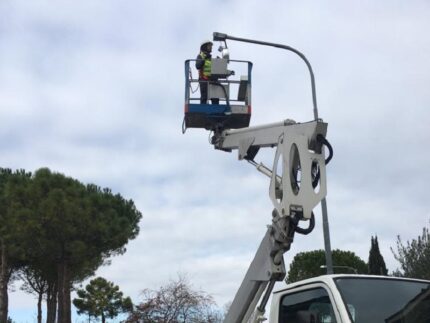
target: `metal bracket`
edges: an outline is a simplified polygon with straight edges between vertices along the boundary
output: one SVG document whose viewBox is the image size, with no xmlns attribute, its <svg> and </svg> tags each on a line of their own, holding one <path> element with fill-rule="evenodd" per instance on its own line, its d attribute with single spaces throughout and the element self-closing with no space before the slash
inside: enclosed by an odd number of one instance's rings
<svg viewBox="0 0 430 323">
<path fill-rule="evenodd" d="M 239 143 L 238 152 L 239 161 L 240 160 L 244 159 L 247 155 L 247 153 L 252 144 L 254 143 L 255 139 L 254 137 L 243 138 Z"/>
<path fill-rule="evenodd" d="M 310 219 L 313 209 L 326 195 L 326 175 L 324 153 L 322 149 L 320 153 L 314 152 L 309 150 L 310 138 L 303 134 L 295 132 L 293 127 L 286 127 L 283 134 L 279 139 L 273 165 L 273 170 L 269 190 L 270 197 L 275 208 L 281 216 L 290 216 L 294 214 L 301 218 Z M 319 185 L 316 191 L 313 186 L 313 178 L 312 173 L 317 167 L 320 173 Z M 279 194 L 279 177 L 282 178 L 281 188 L 282 194 Z M 282 171 L 282 174 L 277 174 L 278 169 Z"/>
</svg>

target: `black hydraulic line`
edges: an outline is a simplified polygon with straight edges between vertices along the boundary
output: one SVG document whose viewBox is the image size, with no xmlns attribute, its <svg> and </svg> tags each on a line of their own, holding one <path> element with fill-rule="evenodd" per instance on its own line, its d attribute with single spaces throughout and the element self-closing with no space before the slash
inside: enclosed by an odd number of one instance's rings
<svg viewBox="0 0 430 323">
<path fill-rule="evenodd" d="M 295 232 L 300 233 L 298 234 L 306 235 L 312 232 L 315 226 L 315 219 L 313 211 L 311 214 L 311 217 L 309 221 L 309 227 L 305 229 L 297 226 L 295 228 Z"/>
<path fill-rule="evenodd" d="M 329 142 L 323 135 L 319 134 L 318 134 L 316 138 L 318 142 L 322 143 L 323 144 L 327 147 L 329 151 L 329 155 L 325 160 L 325 165 L 327 165 L 331 160 L 333 156 L 333 149 L 330 143 Z M 320 178 L 320 174 L 319 169 L 316 174 L 314 180 L 313 178 L 312 184 L 313 188 L 316 188 L 318 184 Z"/>
<path fill-rule="evenodd" d="M 329 151 L 329 155 L 327 159 L 325 161 L 326 166 L 331 160 L 333 156 L 333 149 L 330 143 L 329 142 L 323 135 L 319 134 L 318 134 L 316 138 L 318 142 L 319 142 L 323 144 L 327 147 Z"/>
<path fill-rule="evenodd" d="M 320 178 L 320 172 L 318 166 L 314 166 L 318 168 L 317 169 L 315 177 L 312 182 L 312 187 L 315 189 L 318 185 Z"/>
<path fill-rule="evenodd" d="M 265 308 L 271 295 L 271 293 L 273 289 L 276 282 L 276 280 L 275 279 L 271 279 L 267 288 L 266 289 L 265 294 L 264 294 L 259 306 L 257 308 L 259 312 L 264 313 L 265 313 Z"/>
</svg>

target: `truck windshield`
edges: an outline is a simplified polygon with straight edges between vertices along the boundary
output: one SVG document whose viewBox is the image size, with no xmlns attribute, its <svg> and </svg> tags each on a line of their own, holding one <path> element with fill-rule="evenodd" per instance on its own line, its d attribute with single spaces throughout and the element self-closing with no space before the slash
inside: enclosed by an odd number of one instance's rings
<svg viewBox="0 0 430 323">
<path fill-rule="evenodd" d="M 392 279 L 364 278 L 345 278 L 335 279 L 336 283 L 345 303 L 352 321 L 356 323 L 407 323 L 430 322 L 430 284 L 423 282 Z"/>
</svg>

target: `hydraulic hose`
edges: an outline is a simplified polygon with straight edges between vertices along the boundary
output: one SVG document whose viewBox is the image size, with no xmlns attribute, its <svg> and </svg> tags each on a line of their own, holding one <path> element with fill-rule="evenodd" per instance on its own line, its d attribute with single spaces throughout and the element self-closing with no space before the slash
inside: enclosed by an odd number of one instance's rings
<svg viewBox="0 0 430 323">
<path fill-rule="evenodd" d="M 318 134 L 316 138 L 316 140 L 320 143 L 321 143 L 327 147 L 329 151 L 329 155 L 325 160 L 325 165 L 327 165 L 331 160 L 333 156 L 333 149 L 330 143 L 329 142 L 323 135 L 319 134 Z M 320 174 L 319 169 L 316 174 L 314 180 L 313 178 L 312 184 L 313 188 L 316 188 L 320 179 Z"/>
<path fill-rule="evenodd" d="M 315 226 L 315 219 L 313 211 L 311 214 L 311 217 L 309 221 L 309 227 L 305 229 L 297 226 L 295 228 L 295 232 L 300 233 L 298 234 L 306 235 L 312 232 Z"/>
<path fill-rule="evenodd" d="M 325 161 L 326 166 L 331 160 L 333 156 L 333 149 L 330 143 L 329 142 L 323 135 L 319 134 L 318 134 L 316 138 L 318 142 L 322 143 L 323 144 L 327 147 L 329 151 L 329 155 Z"/>
</svg>

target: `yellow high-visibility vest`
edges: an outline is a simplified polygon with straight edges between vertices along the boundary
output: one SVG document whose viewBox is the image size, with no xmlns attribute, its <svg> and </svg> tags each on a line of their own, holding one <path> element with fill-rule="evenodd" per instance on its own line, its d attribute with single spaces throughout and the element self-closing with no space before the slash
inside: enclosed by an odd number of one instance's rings
<svg viewBox="0 0 430 323">
<path fill-rule="evenodd" d="M 209 79 L 211 75 L 211 60 L 210 58 L 206 58 L 206 56 L 203 52 L 199 54 L 202 56 L 200 57 L 205 57 L 204 62 L 203 68 L 199 71 L 200 73 L 200 77 L 204 79 Z"/>
</svg>

